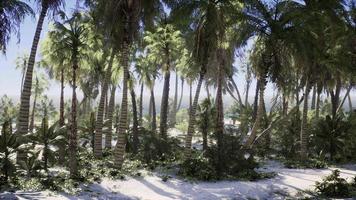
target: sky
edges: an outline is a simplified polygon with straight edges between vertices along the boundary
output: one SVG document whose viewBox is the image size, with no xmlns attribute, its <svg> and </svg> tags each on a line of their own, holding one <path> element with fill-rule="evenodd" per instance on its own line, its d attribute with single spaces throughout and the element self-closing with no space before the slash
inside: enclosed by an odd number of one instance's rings
<svg viewBox="0 0 356 200">
<path fill-rule="evenodd" d="M 18 56 L 25 53 L 29 54 L 36 26 L 38 14 L 34 17 L 27 17 L 21 25 L 19 41 L 15 35 L 11 36 L 11 40 L 7 47 L 7 51 L 6 55 L 0 55 L 0 67 L 1 71 L 0 76 L 0 96 L 7 95 L 11 97 L 16 101 L 19 100 L 21 83 L 21 70 L 16 69 L 15 61 Z M 241 94 L 244 96 L 245 78 L 244 73 L 241 73 L 241 68 L 242 64 L 240 59 L 236 57 L 234 65 L 240 71 L 238 75 L 234 77 Z M 44 93 L 55 100 L 59 97 L 60 92 L 59 82 L 51 80 L 49 89 Z M 157 83 L 155 93 L 158 105 L 163 87 L 163 81 L 162 78 Z M 67 0 L 65 10 L 67 13 L 71 13 L 75 7 L 75 0 Z M 48 29 L 48 24 L 51 22 L 46 18 L 41 36 L 42 39 L 46 36 Z M 185 83 L 184 92 L 184 102 L 187 103 L 189 98 L 189 87 Z M 171 97 L 173 97 L 174 91 L 175 75 L 172 74 L 170 83 L 171 87 L 171 92 L 170 90 Z M 266 97 L 268 98 L 274 95 L 273 87 L 268 86 L 266 92 Z M 255 88 L 255 81 L 253 81 L 250 91 L 249 99 L 252 101 Z M 71 97 L 71 90 L 68 85 L 65 90 L 66 99 Z M 229 103 L 231 103 L 231 99 L 228 95 L 223 98 Z M 37 53 L 36 61 L 40 60 L 39 46 Z M 203 99 L 206 95 L 205 90 L 202 90 L 201 97 Z M 145 88 L 144 95 L 148 98 L 149 92 Z M 213 88 L 209 91 L 214 95 L 214 90 Z M 33 3 L 32 7 L 36 10 L 38 10 Z M 193 95 L 195 90 L 195 84 L 193 87 Z M 79 90 L 79 99 L 82 96 Z M 120 97 L 121 93 L 116 96 Z"/>
</svg>

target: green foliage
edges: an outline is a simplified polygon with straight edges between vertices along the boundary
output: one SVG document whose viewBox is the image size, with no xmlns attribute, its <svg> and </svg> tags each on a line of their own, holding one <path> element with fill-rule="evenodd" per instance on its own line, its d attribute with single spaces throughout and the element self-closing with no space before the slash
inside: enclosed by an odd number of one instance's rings
<svg viewBox="0 0 356 200">
<path fill-rule="evenodd" d="M 273 138 L 272 147 L 277 150 L 277 153 L 287 159 L 294 160 L 292 159 L 297 159 L 299 147 L 300 142 L 299 144 L 300 125 L 301 121 L 300 119 L 299 112 L 295 112 L 297 113 L 288 116 L 284 119 L 279 122 L 276 126 L 277 128 L 272 131 Z M 294 112 L 295 110 L 291 111 L 289 112 Z"/>
<path fill-rule="evenodd" d="M 213 166 L 211 161 L 209 161 L 209 158 L 206 158 L 203 153 L 199 152 L 192 152 L 190 156 L 183 161 L 179 166 L 179 170 L 178 174 L 186 178 L 193 179 L 208 181 L 213 180 L 217 180 L 218 178 L 217 173 L 214 166 Z"/>
<path fill-rule="evenodd" d="M 324 179 L 320 182 L 317 181 L 315 184 L 315 190 L 321 197 L 334 198 L 348 198 L 352 197 L 351 194 L 353 194 L 356 190 L 355 185 L 351 183 L 348 183 L 345 179 L 340 177 L 340 171 L 338 170 L 333 170 L 331 174 L 323 178 Z"/>
<path fill-rule="evenodd" d="M 317 121 L 314 128 L 312 137 L 313 145 L 317 154 L 318 155 L 323 158 L 325 157 L 331 161 L 340 160 L 344 153 L 343 154 L 345 143 L 346 138 L 347 140 L 347 134 L 350 128 L 350 124 L 343 116 L 339 115 L 334 118 L 328 115 L 324 118 L 326 119 L 321 119 Z"/>
<path fill-rule="evenodd" d="M 34 145 L 36 146 L 35 150 L 39 152 L 38 153 L 42 155 L 41 161 L 42 159 L 43 163 L 43 169 L 47 171 L 48 169 L 49 162 L 55 163 L 57 154 L 56 150 L 64 145 L 66 142 L 65 135 L 64 137 L 62 127 L 59 127 L 57 122 L 49 126 L 47 117 L 43 117 L 41 125 L 37 130 L 38 130 L 35 134 L 29 135 L 29 137 Z"/>
<path fill-rule="evenodd" d="M 16 118 L 17 114 L 17 109 L 15 105 L 11 99 L 6 95 L 5 95 L 1 97 L 0 102 L 0 123 L 2 124 L 6 121 L 10 119 L 12 119 Z"/>
<path fill-rule="evenodd" d="M 18 162 L 20 169 L 24 171 L 25 172 L 21 175 L 25 175 L 29 178 L 37 176 L 39 176 L 39 170 L 44 169 L 43 164 L 40 159 L 38 155 L 42 152 L 33 150 L 27 152 L 27 159 L 20 161 L 18 161 Z"/>
<path fill-rule="evenodd" d="M 316 159 L 308 159 L 308 160 L 303 162 L 299 160 L 294 160 L 288 159 L 290 160 L 285 160 L 284 163 L 285 167 L 289 168 L 306 169 L 304 168 L 319 169 L 325 169 L 327 167 L 327 163 L 325 161 Z"/>
<path fill-rule="evenodd" d="M 179 146 L 180 142 L 178 139 L 170 138 L 169 137 L 166 141 L 153 132 L 142 128 L 139 131 L 140 139 L 140 143 L 137 158 L 147 165 L 151 168 L 155 168 L 158 164 L 163 165 L 168 162 L 172 162 L 179 159 L 180 155 L 183 151 L 182 147 Z M 132 144 L 132 142 L 128 142 L 130 143 L 128 145 Z M 132 137 L 131 139 L 128 141 L 132 141 Z"/>
<path fill-rule="evenodd" d="M 3 178 L 0 178 L 0 180 L 6 184 L 11 176 L 15 174 L 16 168 L 14 160 L 14 157 L 19 146 L 18 138 L 16 134 L 13 134 L 12 129 L 10 122 L 11 120 L 9 121 L 5 121 L 3 124 L 0 137 L 0 168 Z"/>
</svg>

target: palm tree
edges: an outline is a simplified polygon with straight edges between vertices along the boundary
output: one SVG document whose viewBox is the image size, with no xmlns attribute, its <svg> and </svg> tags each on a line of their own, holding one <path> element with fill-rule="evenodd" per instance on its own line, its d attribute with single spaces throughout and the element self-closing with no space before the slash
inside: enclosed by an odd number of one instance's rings
<svg viewBox="0 0 356 200">
<path fill-rule="evenodd" d="M 189 154 L 195 126 L 195 116 L 201 88 L 205 75 L 208 69 L 208 64 L 211 58 L 211 55 L 215 53 L 218 41 L 218 33 L 221 33 L 224 28 L 224 23 L 220 14 L 225 12 L 229 12 L 237 6 L 229 3 L 231 2 L 221 2 L 217 3 L 212 0 L 206 1 L 185 1 L 177 2 L 167 1 L 168 5 L 172 8 L 172 18 L 177 20 L 177 23 L 184 22 L 179 25 L 189 27 L 193 27 L 194 43 L 191 47 L 195 63 L 200 72 L 195 94 L 191 107 L 189 110 L 189 115 L 188 130 L 185 143 L 185 148 L 187 149 L 187 153 Z"/>
<path fill-rule="evenodd" d="M 69 152 L 70 158 L 69 162 L 70 174 L 72 178 L 76 178 L 78 170 L 77 165 L 77 97 L 76 95 L 77 79 L 80 61 L 85 55 L 85 50 L 89 47 L 85 42 L 88 37 L 88 34 L 85 27 L 82 22 L 82 16 L 78 13 L 74 13 L 72 17 L 63 21 L 64 23 L 56 22 L 54 26 L 54 30 L 49 32 L 49 37 L 59 38 L 60 44 L 57 49 L 52 50 L 55 52 L 58 51 L 65 51 L 72 65 L 72 78 L 71 82 L 72 88 L 72 94 L 71 117 L 70 125 L 69 146 Z"/>
<path fill-rule="evenodd" d="M 140 0 L 126 0 L 122 1 L 108 0 L 101 0 L 94 4 L 94 9 L 102 23 L 100 24 L 108 25 L 110 26 L 109 33 L 112 37 L 116 47 L 121 50 L 121 56 L 120 61 L 123 72 L 122 100 L 121 104 L 119 124 L 117 130 L 118 138 L 114 153 L 114 157 L 115 167 L 121 168 L 124 159 L 125 147 L 126 145 L 125 136 L 128 126 L 128 102 L 127 95 L 128 91 L 129 65 L 129 60 L 131 52 L 131 47 L 134 41 L 136 34 L 139 29 L 139 15 L 141 11 Z"/>
<path fill-rule="evenodd" d="M 33 103 L 32 110 L 31 118 L 29 128 L 30 132 L 33 133 L 33 130 L 35 126 L 34 124 L 35 120 L 36 106 L 38 98 L 39 97 L 40 97 L 43 92 L 48 89 L 48 84 L 45 77 L 40 75 L 38 75 L 35 77 L 35 81 L 36 80 L 33 88 L 34 90 L 33 92 L 35 96 L 34 97 Z"/>
<path fill-rule="evenodd" d="M 148 59 L 152 60 L 152 63 L 158 63 L 162 65 L 161 69 L 164 75 L 164 83 L 161 103 L 160 126 L 160 136 L 164 139 L 168 138 L 167 137 L 168 107 L 169 94 L 170 78 L 172 64 L 176 63 L 178 54 L 181 50 L 183 43 L 180 33 L 171 25 L 164 22 L 157 28 L 155 32 L 146 32 L 144 39 L 147 44 Z"/>
<path fill-rule="evenodd" d="M 71 63 L 68 63 L 68 59 L 63 51 L 53 52 L 52 49 L 56 49 L 58 44 L 59 44 L 58 38 L 51 37 L 53 38 L 46 37 L 42 43 L 41 44 L 41 51 L 42 59 L 40 62 L 40 66 L 45 68 L 46 69 L 48 74 L 51 79 L 54 78 L 60 81 L 60 103 L 59 122 L 59 126 L 62 126 L 61 127 L 65 125 L 64 108 L 64 93 L 65 85 L 68 80 L 65 78 L 70 76 L 70 71 L 68 67 Z"/>
<path fill-rule="evenodd" d="M 95 132 L 94 147 L 94 154 L 97 158 L 101 158 L 102 156 L 102 132 L 104 116 L 104 107 L 105 101 L 108 91 L 109 84 L 111 79 L 113 62 L 114 61 L 115 51 L 113 48 L 112 50 L 109 62 L 106 71 L 103 84 L 102 86 L 100 99 L 98 108 Z"/>
<path fill-rule="evenodd" d="M 19 30 L 21 22 L 23 21 L 27 14 L 28 15 L 34 15 L 33 11 L 32 11 L 31 7 L 24 2 L 19 0 L 2 0 L 0 3 L 0 50 L 4 53 L 6 53 L 6 48 L 8 43 L 10 39 L 11 34 L 17 34 L 19 37 Z"/>
<path fill-rule="evenodd" d="M 43 23 L 48 11 L 53 11 L 53 13 L 56 13 L 60 7 L 65 2 L 62 0 L 36 0 L 41 5 L 41 9 L 37 24 L 35 33 L 28 62 L 28 65 L 26 69 L 26 73 L 22 91 L 21 94 L 20 105 L 20 109 L 18 119 L 18 132 L 21 134 L 27 134 L 29 125 L 29 121 L 30 99 L 32 86 L 33 72 L 35 62 L 36 54 L 40 37 L 42 30 Z M 20 153 L 17 158 L 21 160 L 26 157 L 26 154 Z"/>
</svg>

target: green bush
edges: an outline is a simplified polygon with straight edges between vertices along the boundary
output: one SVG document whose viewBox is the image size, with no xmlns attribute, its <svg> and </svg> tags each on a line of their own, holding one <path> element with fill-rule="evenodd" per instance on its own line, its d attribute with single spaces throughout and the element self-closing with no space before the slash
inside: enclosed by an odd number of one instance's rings
<svg viewBox="0 0 356 200">
<path fill-rule="evenodd" d="M 179 166 L 179 170 L 178 174 L 184 177 L 191 179 L 206 180 L 204 181 L 214 180 L 218 179 L 217 174 L 214 167 L 209 159 L 204 156 L 203 153 L 199 152 L 192 152 L 189 158 L 185 159 Z"/>
<path fill-rule="evenodd" d="M 315 190 L 319 195 L 323 197 L 334 198 L 347 198 L 351 197 L 351 191 L 355 189 L 352 184 L 348 183 L 345 179 L 340 177 L 340 171 L 338 170 L 333 170 L 331 174 L 323 178 L 324 179 L 320 182 L 317 181 L 315 185 Z"/>
<path fill-rule="evenodd" d="M 140 142 L 139 145 L 138 154 L 134 156 L 134 159 L 138 159 L 142 162 L 148 165 L 152 168 L 156 167 L 158 164 L 163 165 L 167 162 L 173 162 L 179 159 L 180 155 L 183 151 L 183 148 L 179 146 L 180 143 L 178 139 L 172 138 L 168 138 L 165 140 L 160 137 L 156 134 L 151 131 L 142 128 L 140 129 L 139 138 Z M 132 138 L 129 139 L 128 145 L 132 145 Z"/>
<path fill-rule="evenodd" d="M 344 150 L 346 138 L 347 138 L 347 134 L 350 128 L 350 123 L 346 120 L 344 116 L 338 115 L 334 118 L 328 115 L 324 118 L 326 119 L 321 119 L 316 122 L 313 129 L 312 134 L 312 145 L 316 154 L 322 157 L 331 161 L 341 161 Z"/>
<path fill-rule="evenodd" d="M 296 160 L 286 160 L 283 162 L 285 167 L 290 168 L 303 169 L 307 168 L 316 169 L 323 169 L 327 168 L 327 164 L 325 161 L 316 159 L 307 159 L 309 160 L 302 162 L 304 161 Z"/>
</svg>

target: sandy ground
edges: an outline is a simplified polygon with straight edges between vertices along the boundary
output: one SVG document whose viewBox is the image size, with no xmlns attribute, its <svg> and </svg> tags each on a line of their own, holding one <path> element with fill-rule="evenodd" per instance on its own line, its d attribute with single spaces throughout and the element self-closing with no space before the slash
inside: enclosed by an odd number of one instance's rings
<svg viewBox="0 0 356 200">
<path fill-rule="evenodd" d="M 315 181 L 321 180 L 322 177 L 330 173 L 333 168 L 325 169 L 289 169 L 285 168 L 277 162 L 270 161 L 260 170 L 279 173 L 275 178 L 253 182 L 245 181 L 229 181 L 207 182 L 191 182 L 182 180 L 176 177 L 168 179 L 168 182 L 163 182 L 159 173 L 150 173 L 142 177 L 132 178 L 125 180 L 111 180 L 106 178 L 100 183 L 93 184 L 83 188 L 83 192 L 76 196 L 72 196 L 65 194 L 46 191 L 38 192 L 28 192 L 6 193 L 0 194 L 0 199 L 94 199 L 98 199 L 102 200 L 107 199 L 129 199 L 158 200 L 181 199 L 194 199 L 198 200 L 205 199 L 209 200 L 222 199 L 285 199 L 289 196 L 296 197 L 301 191 L 313 189 Z M 340 168 L 341 176 L 345 178 L 349 181 L 356 175 L 356 165 L 350 165 Z"/>
</svg>

